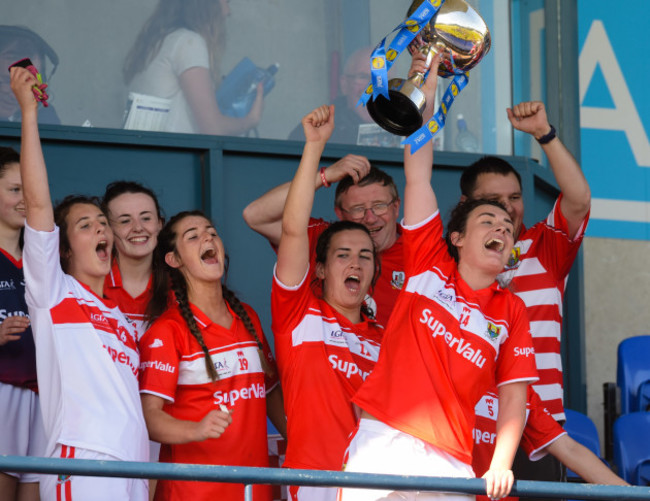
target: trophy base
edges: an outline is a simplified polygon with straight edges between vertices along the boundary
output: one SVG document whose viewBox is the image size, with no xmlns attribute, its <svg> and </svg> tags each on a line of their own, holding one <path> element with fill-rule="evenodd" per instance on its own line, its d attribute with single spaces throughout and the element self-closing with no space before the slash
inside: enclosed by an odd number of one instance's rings
<svg viewBox="0 0 650 501">
<path fill-rule="evenodd" d="M 381 95 L 374 99 L 369 100 L 366 105 L 371 118 L 381 127 L 391 133 L 402 136 L 409 136 L 423 125 L 422 113 L 425 103 L 425 98 L 421 91 L 408 80 L 396 79 L 391 79 L 389 83 L 389 100 Z"/>
</svg>

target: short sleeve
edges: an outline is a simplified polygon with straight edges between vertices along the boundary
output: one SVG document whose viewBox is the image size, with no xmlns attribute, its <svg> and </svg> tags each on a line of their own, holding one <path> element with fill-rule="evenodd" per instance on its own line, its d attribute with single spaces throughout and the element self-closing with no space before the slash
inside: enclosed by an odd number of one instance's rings
<svg viewBox="0 0 650 501">
<path fill-rule="evenodd" d="M 310 269 L 308 269 L 300 284 L 293 287 L 289 287 L 283 284 L 277 277 L 274 266 L 274 272 L 271 296 L 272 324 L 274 335 L 277 336 L 288 334 L 303 318 L 313 296 L 310 287 L 309 279 L 311 275 Z"/>
<path fill-rule="evenodd" d="M 141 393 L 149 393 L 160 397 L 170 402 L 174 402 L 179 373 L 180 359 L 180 351 L 176 345 L 177 333 L 180 327 L 177 323 L 163 318 L 153 323 L 138 343 L 140 354 L 140 375 L 139 380 Z"/>
<path fill-rule="evenodd" d="M 175 42 L 174 47 L 171 53 L 171 64 L 172 70 L 175 75 L 179 76 L 188 69 L 195 67 L 210 68 L 210 63 L 209 54 L 206 42 L 198 33 L 187 30 L 182 30 L 178 38 Z"/>
<path fill-rule="evenodd" d="M 64 286 L 64 273 L 60 266 L 59 235 L 59 228 L 55 226 L 54 231 L 36 231 L 26 224 L 24 237 L 23 264 L 25 277 L 26 299 L 29 305 L 39 308 L 51 308 L 60 302 L 65 295 Z"/>
</svg>

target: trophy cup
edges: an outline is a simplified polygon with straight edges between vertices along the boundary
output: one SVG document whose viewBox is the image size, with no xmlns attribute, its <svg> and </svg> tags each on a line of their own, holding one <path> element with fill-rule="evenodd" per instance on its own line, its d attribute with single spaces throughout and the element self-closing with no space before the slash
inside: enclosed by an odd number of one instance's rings
<svg viewBox="0 0 650 501">
<path fill-rule="evenodd" d="M 437 70 L 438 76 L 447 77 L 469 70 L 475 66 L 489 50 L 491 43 L 490 33 L 486 24 L 479 14 L 464 0 L 446 0 L 437 13 L 421 31 L 418 36 L 423 44 L 419 48 L 426 56 L 429 63 L 436 53 L 442 53 L 442 60 Z M 409 136 L 420 128 L 423 124 L 422 114 L 425 108 L 426 100 L 420 88 L 424 80 L 424 74 L 417 73 L 408 79 L 395 78 L 388 81 L 388 91 L 390 99 L 380 95 L 368 101 L 366 105 L 370 115 L 377 124 L 389 132 L 401 136 Z M 424 0 L 414 0 L 407 13 L 408 17 L 422 4 Z"/>
</svg>

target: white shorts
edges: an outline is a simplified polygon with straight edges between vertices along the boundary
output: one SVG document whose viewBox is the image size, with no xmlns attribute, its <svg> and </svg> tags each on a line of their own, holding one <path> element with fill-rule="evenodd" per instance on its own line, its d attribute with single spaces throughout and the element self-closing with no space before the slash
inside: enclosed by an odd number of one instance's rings
<svg viewBox="0 0 650 501">
<path fill-rule="evenodd" d="M 0 382 L 0 454 L 5 455 L 44 457 L 46 448 L 46 439 L 42 419 L 38 394 L 28 389 Z M 39 481 L 41 475 L 30 473 L 21 473 L 7 472 L 7 474 L 17 478 L 20 483 L 31 483 Z"/>
<path fill-rule="evenodd" d="M 41 475 L 40 494 L 41 501 L 81 501 L 85 500 L 102 501 L 148 501 L 148 479 L 119 478 L 113 477 L 94 477 L 78 475 Z M 117 461 L 115 457 L 94 451 L 57 444 L 52 457 L 59 458 L 68 458 L 111 461 Z"/>
<path fill-rule="evenodd" d="M 334 487 L 299 486 L 289 486 L 288 490 L 289 500 L 292 501 L 336 501 L 338 488 Z"/>
<path fill-rule="evenodd" d="M 464 463 L 438 448 L 413 436 L 395 429 L 382 422 L 370 419 L 361 419 L 358 428 L 348 448 L 348 460 L 344 468 L 345 472 L 359 472 L 401 475 L 475 478 L 471 465 Z M 464 501 L 476 499 L 473 495 L 436 492 L 419 492 L 345 488 L 339 490 L 339 501 L 419 500 L 438 500 L 442 499 Z"/>
</svg>

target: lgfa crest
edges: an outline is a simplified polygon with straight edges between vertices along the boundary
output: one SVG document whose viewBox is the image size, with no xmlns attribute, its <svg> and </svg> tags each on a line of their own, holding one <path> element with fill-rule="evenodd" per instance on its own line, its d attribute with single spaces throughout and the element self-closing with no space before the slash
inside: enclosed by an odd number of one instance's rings
<svg viewBox="0 0 650 501">
<path fill-rule="evenodd" d="M 495 339 L 499 337 L 501 327 L 494 324 L 488 321 L 487 330 L 487 335 L 488 335 L 490 339 Z"/>
</svg>

